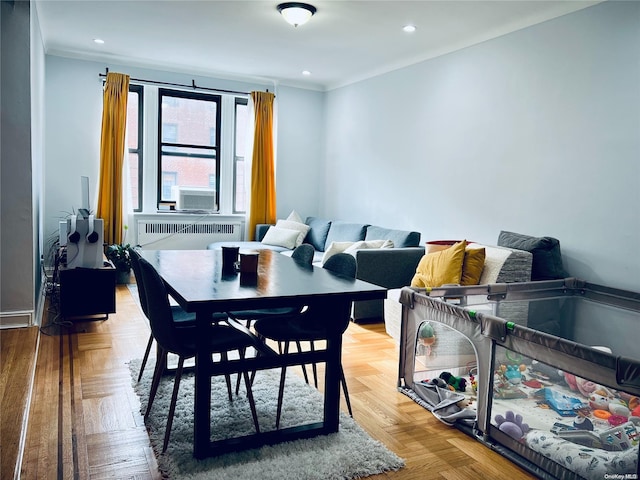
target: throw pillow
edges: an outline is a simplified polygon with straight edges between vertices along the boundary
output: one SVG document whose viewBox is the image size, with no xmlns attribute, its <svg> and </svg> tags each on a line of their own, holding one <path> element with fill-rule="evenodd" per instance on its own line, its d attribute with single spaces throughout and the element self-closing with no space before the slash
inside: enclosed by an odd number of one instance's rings
<svg viewBox="0 0 640 480">
<path fill-rule="evenodd" d="M 299 233 L 295 246 L 296 247 L 303 243 L 303 241 L 307 234 L 310 228 L 309 226 L 303 223 L 298 222 L 289 220 L 277 220 L 276 227 L 281 228 L 289 229 L 298 231 Z"/>
<path fill-rule="evenodd" d="M 417 266 L 416 273 L 411 282 L 411 286 L 416 287 L 438 287 L 447 284 L 459 284 L 461 279 L 463 263 L 466 245 L 464 240 L 455 244 L 448 249 L 424 255 Z"/>
<path fill-rule="evenodd" d="M 308 217 L 304 223 L 310 226 L 310 230 L 305 241 L 306 243 L 310 243 L 316 251 L 325 251 L 325 247 L 329 245 L 326 240 L 331 223 L 331 221 L 315 217 Z"/>
<path fill-rule="evenodd" d="M 469 285 L 478 285 L 485 264 L 486 252 L 485 248 L 466 247 L 463 262 L 460 284 L 464 286 Z"/>
<path fill-rule="evenodd" d="M 270 226 L 261 242 L 264 244 L 284 247 L 290 249 L 296 248 L 296 243 L 299 237 L 300 233 L 298 230 L 276 227 L 278 226 Z"/>
<path fill-rule="evenodd" d="M 354 256 L 356 255 L 357 250 L 368 249 L 393 248 L 394 244 L 391 240 L 370 240 L 366 241 L 359 241 L 354 243 L 343 252 L 350 254 Z"/>
<path fill-rule="evenodd" d="M 552 237 L 534 237 L 517 233 L 505 231 L 501 231 L 498 240 L 498 246 L 507 247 L 522 250 L 529 252 L 533 255 L 532 265 L 531 280 L 536 281 L 558 279 L 569 276 L 563 267 L 559 241 Z"/>
<path fill-rule="evenodd" d="M 332 256 L 338 253 L 343 253 L 356 242 L 332 242 L 329 247 L 324 253 L 322 260 L 322 265 Z"/>
<path fill-rule="evenodd" d="M 292 211 L 289 215 L 286 220 L 300 223 L 304 223 L 304 221 L 303 220 L 295 210 L 292 210 Z"/>
</svg>

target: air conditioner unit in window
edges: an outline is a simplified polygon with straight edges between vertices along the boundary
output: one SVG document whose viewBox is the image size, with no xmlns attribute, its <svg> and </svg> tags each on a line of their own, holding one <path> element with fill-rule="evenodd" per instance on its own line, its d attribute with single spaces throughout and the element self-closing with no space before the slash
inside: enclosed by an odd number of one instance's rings
<svg viewBox="0 0 640 480">
<path fill-rule="evenodd" d="M 215 211 L 217 210 L 216 199 L 216 193 L 214 189 L 199 187 L 172 186 L 172 196 L 176 203 L 176 208 L 179 210 L 198 210 Z"/>
</svg>

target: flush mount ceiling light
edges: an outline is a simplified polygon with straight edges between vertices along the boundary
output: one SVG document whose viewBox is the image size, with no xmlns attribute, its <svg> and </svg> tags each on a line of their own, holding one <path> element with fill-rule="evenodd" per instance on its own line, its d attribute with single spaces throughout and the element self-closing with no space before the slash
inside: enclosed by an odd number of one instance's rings
<svg viewBox="0 0 640 480">
<path fill-rule="evenodd" d="M 277 8 L 287 22 L 296 27 L 304 24 L 316 13 L 316 8 L 309 4 L 297 2 L 288 2 L 277 5 Z"/>
</svg>

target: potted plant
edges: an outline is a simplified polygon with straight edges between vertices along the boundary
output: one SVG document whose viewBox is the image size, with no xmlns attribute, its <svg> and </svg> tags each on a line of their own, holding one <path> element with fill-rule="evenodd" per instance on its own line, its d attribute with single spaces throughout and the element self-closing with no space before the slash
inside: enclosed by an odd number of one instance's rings
<svg viewBox="0 0 640 480">
<path fill-rule="evenodd" d="M 116 270 L 116 282 L 119 284 L 128 284 L 130 279 L 131 261 L 128 250 L 131 244 L 112 244 L 107 247 L 105 254 L 107 258 L 114 266 Z"/>
</svg>

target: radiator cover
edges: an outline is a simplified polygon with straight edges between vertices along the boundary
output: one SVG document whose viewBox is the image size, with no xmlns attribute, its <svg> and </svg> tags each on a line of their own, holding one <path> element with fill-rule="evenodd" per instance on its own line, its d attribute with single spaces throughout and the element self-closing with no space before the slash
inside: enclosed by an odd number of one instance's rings
<svg viewBox="0 0 640 480">
<path fill-rule="evenodd" d="M 242 222 L 225 221 L 211 222 L 192 222 L 180 220 L 173 221 L 167 220 L 156 221 L 140 220 L 137 224 L 137 244 L 144 249 L 152 250 L 181 249 L 205 249 L 211 242 L 226 241 L 241 241 L 243 237 L 243 227 Z"/>
</svg>

